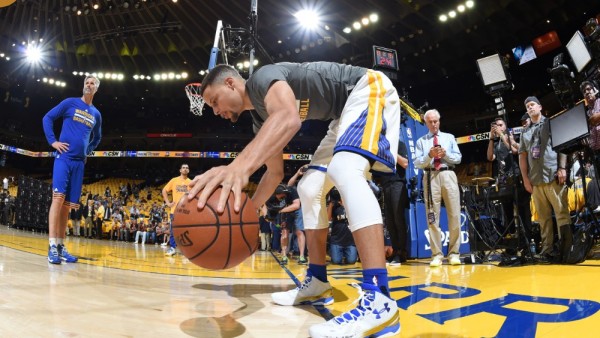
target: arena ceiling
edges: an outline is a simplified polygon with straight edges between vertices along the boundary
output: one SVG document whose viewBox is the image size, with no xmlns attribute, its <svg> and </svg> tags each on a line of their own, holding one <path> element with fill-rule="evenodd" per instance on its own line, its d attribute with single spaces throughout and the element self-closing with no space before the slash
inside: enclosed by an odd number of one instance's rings
<svg viewBox="0 0 600 338">
<path fill-rule="evenodd" d="M 477 95 L 484 95 L 476 73 L 476 59 L 496 53 L 507 55 L 514 46 L 529 43 L 536 37 L 553 30 L 557 31 L 564 45 L 576 29 L 581 28 L 589 17 L 596 16 L 600 11 L 600 2 L 580 0 L 475 0 L 475 7 L 443 24 L 437 18 L 465 1 L 403 0 L 371 0 L 355 1 L 339 0 L 315 1 L 259 0 L 257 15 L 257 38 L 266 53 L 257 52 L 256 56 L 263 65 L 270 57 L 274 62 L 328 60 L 364 66 L 372 66 L 372 45 L 396 49 L 400 60 L 399 85 L 411 94 L 417 106 L 427 100 L 436 102 L 435 96 L 446 96 L 448 105 L 455 98 L 457 89 L 467 93 L 477 90 Z M 17 83 L 33 82 L 43 76 L 63 78 L 71 88 L 79 88 L 81 79 L 73 76 L 71 72 L 116 72 L 125 74 L 125 85 L 105 86 L 105 90 L 137 95 L 153 81 L 134 82 L 131 77 L 135 74 L 151 75 L 163 72 L 187 72 L 190 78 L 161 84 L 173 87 L 182 95 L 183 84 L 201 79 L 200 71 L 206 69 L 218 19 L 231 27 L 250 28 L 250 0 L 93 0 L 18 0 L 13 4 L 0 9 L 0 53 L 13 56 L 9 61 L 0 59 L 0 86 L 8 88 Z M 321 22 L 330 28 L 311 32 L 300 29 L 293 14 L 304 6 L 311 6 L 321 13 Z M 25 65 L 22 52 L 24 45 L 32 41 L 44 48 L 45 60 L 38 66 Z M 379 21 L 349 34 L 342 30 L 372 13 L 378 13 Z M 244 53 L 231 52 L 228 62 L 234 65 L 249 58 Z M 541 87 L 550 81 L 546 74 L 536 74 Z M 536 65 L 542 73 L 552 63 L 547 60 Z"/>
</svg>

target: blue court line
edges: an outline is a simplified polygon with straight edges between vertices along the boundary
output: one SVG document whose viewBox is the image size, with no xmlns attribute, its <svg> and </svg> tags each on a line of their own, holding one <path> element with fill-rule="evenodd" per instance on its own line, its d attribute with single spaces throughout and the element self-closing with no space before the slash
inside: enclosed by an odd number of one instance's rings
<svg viewBox="0 0 600 338">
<path fill-rule="evenodd" d="M 271 251 L 270 253 L 295 284 L 298 288 L 301 284 L 301 283 L 296 277 L 285 265 L 281 264 L 281 262 L 273 252 Z M 335 316 L 323 305 L 312 305 L 326 321 L 329 320 Z"/>
</svg>

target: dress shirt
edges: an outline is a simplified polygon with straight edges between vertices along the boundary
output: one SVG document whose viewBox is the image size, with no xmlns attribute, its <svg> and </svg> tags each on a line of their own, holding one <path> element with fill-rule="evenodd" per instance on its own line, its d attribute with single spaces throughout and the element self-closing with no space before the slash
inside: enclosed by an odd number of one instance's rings
<svg viewBox="0 0 600 338">
<path fill-rule="evenodd" d="M 454 135 L 438 131 L 438 142 L 441 147 L 446 150 L 446 156 L 441 159 L 442 164 L 442 168 L 446 167 L 451 168 L 460 163 L 462 158 L 462 155 L 459 149 Z M 434 168 L 433 158 L 429 157 L 429 151 L 433 145 L 433 141 L 434 135 L 429 132 L 417 140 L 414 163 L 415 167 L 422 169 L 430 168 Z"/>
</svg>

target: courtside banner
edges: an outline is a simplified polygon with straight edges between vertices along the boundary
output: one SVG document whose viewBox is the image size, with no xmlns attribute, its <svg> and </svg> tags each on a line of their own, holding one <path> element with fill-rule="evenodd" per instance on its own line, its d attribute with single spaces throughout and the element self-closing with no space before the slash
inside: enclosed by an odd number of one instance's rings
<svg viewBox="0 0 600 338">
<path fill-rule="evenodd" d="M 489 140 L 489 131 L 487 132 L 480 133 L 464 136 L 458 137 L 456 138 L 457 144 L 461 144 L 473 142 L 478 141 Z M 509 132 L 512 132 L 513 135 L 520 134 L 523 128 L 521 127 L 517 127 L 515 128 L 509 129 Z"/>
<path fill-rule="evenodd" d="M 107 151 L 97 150 L 99 151 L 94 151 L 87 157 L 112 158 L 124 157 L 133 158 L 199 158 L 232 159 L 236 158 L 239 153 L 237 152 L 203 152 L 179 151 L 144 151 L 140 150 L 134 151 Z M 55 157 L 56 152 L 37 152 L 19 148 L 3 144 L 0 144 L 0 151 L 5 151 L 9 153 L 13 153 L 30 157 L 36 157 L 40 158 L 51 157 Z M 292 160 L 309 161 L 313 158 L 311 154 L 283 154 L 283 160 Z"/>
</svg>

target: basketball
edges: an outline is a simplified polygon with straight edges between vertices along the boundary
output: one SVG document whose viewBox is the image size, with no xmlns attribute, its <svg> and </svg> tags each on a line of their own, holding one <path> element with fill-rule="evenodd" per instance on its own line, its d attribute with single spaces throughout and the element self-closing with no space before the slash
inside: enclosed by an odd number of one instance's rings
<svg viewBox="0 0 600 338">
<path fill-rule="evenodd" d="M 187 194 L 180 200 L 176 208 L 172 226 L 176 242 L 182 253 L 193 263 L 203 268 L 215 270 L 228 269 L 236 266 L 252 255 L 259 245 L 259 223 L 256 209 L 251 200 L 246 193 L 243 194 L 240 212 L 236 213 L 233 208 L 234 198 L 231 192 L 223 213 L 218 215 L 217 210 L 218 201 L 222 188 L 218 188 L 209 198 L 203 210 L 197 208 L 198 197 L 187 201 Z"/>
</svg>

